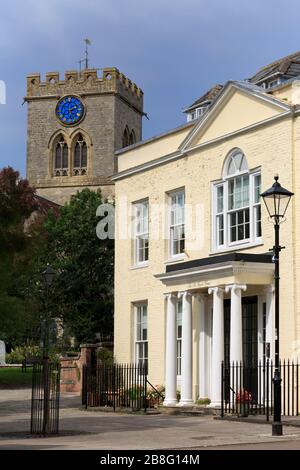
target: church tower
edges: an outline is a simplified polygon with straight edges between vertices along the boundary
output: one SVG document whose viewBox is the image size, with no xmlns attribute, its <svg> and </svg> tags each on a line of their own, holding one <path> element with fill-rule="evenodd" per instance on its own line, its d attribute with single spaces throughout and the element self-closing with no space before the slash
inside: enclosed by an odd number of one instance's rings
<svg viewBox="0 0 300 470">
<path fill-rule="evenodd" d="M 73 71 L 66 72 L 64 80 L 60 80 L 59 73 L 55 72 L 46 74 L 45 81 L 41 81 L 40 74 L 32 74 L 27 77 L 27 95 L 25 99 L 28 104 L 27 151 L 27 177 L 31 185 L 36 188 L 38 194 L 59 204 L 63 204 L 70 199 L 71 195 L 86 187 L 93 189 L 101 188 L 104 197 L 114 194 L 114 188 L 110 178 L 117 170 L 117 163 L 114 155 L 116 150 L 140 141 L 142 137 L 143 91 L 115 68 L 104 68 L 100 78 L 96 69 L 86 69 L 81 72 Z"/>
</svg>

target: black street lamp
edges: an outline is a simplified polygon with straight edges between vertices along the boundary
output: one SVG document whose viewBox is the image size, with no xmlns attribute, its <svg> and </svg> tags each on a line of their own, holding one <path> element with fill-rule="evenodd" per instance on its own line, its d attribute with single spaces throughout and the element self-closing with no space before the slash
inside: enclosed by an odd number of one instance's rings
<svg viewBox="0 0 300 470">
<path fill-rule="evenodd" d="M 274 399 L 274 408 L 272 428 L 272 435 L 277 436 L 282 435 L 281 408 L 281 383 L 280 370 L 279 347 L 279 282 L 280 278 L 279 271 L 279 256 L 280 252 L 284 247 L 279 245 L 279 229 L 280 223 L 284 221 L 284 217 L 291 198 L 295 194 L 282 187 L 278 181 L 279 177 L 277 174 L 274 178 L 275 182 L 271 187 L 260 195 L 263 199 L 270 217 L 274 225 L 275 235 L 275 243 L 272 250 L 274 255 L 275 270 L 274 274 L 275 290 L 275 364 L 273 381 Z"/>
<path fill-rule="evenodd" d="M 49 290 L 51 287 L 56 273 L 51 266 L 47 265 L 46 269 L 42 272 L 44 279 L 45 283 L 47 292 L 45 302 L 45 312 L 46 316 L 44 328 L 43 357 L 43 386 L 44 390 L 43 417 L 42 433 L 47 434 L 49 430 L 50 407 L 49 406 L 50 395 L 49 366 L 49 306 L 48 304 Z"/>
<path fill-rule="evenodd" d="M 45 308 L 46 318 L 44 335 L 43 352 L 43 359 L 48 358 L 49 340 L 49 308 L 48 304 L 49 290 L 51 287 L 56 273 L 52 267 L 48 265 L 47 266 L 46 268 L 43 272 L 44 281 L 46 286 L 46 290 L 47 290 L 45 302 L 46 303 Z"/>
<path fill-rule="evenodd" d="M 52 284 L 56 273 L 54 269 L 51 266 L 47 265 L 47 267 L 43 272 L 44 279 L 47 286 L 47 287 L 51 287 Z"/>
</svg>

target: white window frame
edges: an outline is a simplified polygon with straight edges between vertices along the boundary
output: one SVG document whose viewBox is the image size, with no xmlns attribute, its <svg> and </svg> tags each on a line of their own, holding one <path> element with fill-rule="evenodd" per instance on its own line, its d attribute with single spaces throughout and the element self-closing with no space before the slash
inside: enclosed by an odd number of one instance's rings
<svg viewBox="0 0 300 470">
<path fill-rule="evenodd" d="M 212 184 L 213 219 L 212 224 L 212 244 L 213 252 L 220 252 L 238 247 L 244 247 L 249 245 L 262 243 L 262 236 L 256 233 L 257 227 L 256 220 L 257 207 L 261 206 L 261 202 L 255 202 L 255 179 L 257 176 L 261 176 L 261 172 L 257 170 L 245 170 L 229 176 L 225 174 L 223 179 Z M 229 210 L 229 182 L 234 178 L 245 175 L 249 175 L 249 204 L 240 208 Z M 249 238 L 241 240 L 230 241 L 230 213 L 236 212 L 247 209 L 249 207 Z M 223 212 L 218 212 L 217 202 L 217 192 L 219 187 L 223 187 Z M 223 225 L 224 229 L 223 236 L 223 244 L 219 244 L 218 225 L 218 220 L 222 214 L 223 216 Z M 228 167 L 229 158 L 233 155 L 232 151 L 226 162 L 226 170 Z"/>
<path fill-rule="evenodd" d="M 168 193 L 169 205 L 169 219 L 168 223 L 169 229 L 168 228 L 169 238 L 169 249 L 168 247 L 169 255 L 169 260 L 183 259 L 185 252 L 184 253 L 185 246 L 183 251 L 178 253 L 174 253 L 173 248 L 173 239 L 174 229 L 183 225 L 184 229 L 184 235 L 185 233 L 185 190 L 186 189 L 182 188 Z M 183 223 L 172 223 L 172 210 L 176 203 L 173 205 L 172 199 L 178 197 L 178 195 L 183 195 Z"/>
<path fill-rule="evenodd" d="M 138 366 L 142 360 L 142 365 L 148 367 L 148 360 L 149 356 L 148 351 L 148 302 L 141 302 L 134 305 L 134 354 L 135 362 Z M 139 337 L 143 331 L 142 324 L 146 323 L 146 339 L 143 339 L 143 337 Z M 146 322 L 142 321 L 139 320 L 139 313 L 142 319 L 143 311 L 144 308 L 146 311 Z M 140 349 L 144 350 L 142 356 L 139 355 Z M 147 354 L 145 354 L 145 347 L 147 350 Z M 137 329 L 141 328 L 140 333 Z M 142 348 L 139 347 L 142 346 Z"/>
<path fill-rule="evenodd" d="M 133 203 L 134 213 L 134 266 L 147 266 L 149 262 L 149 199 L 145 199 Z M 146 252 L 147 250 L 148 256 L 144 256 L 144 259 L 140 260 L 140 244 L 144 242 L 144 240 L 148 240 L 148 245 L 146 249 L 145 245 L 142 249 Z M 138 212 L 142 210 L 143 214 L 143 217 L 138 217 Z M 144 214 L 144 210 L 146 207 L 146 217 Z M 142 225 L 142 230 L 138 227 Z M 144 223 L 146 218 L 146 224 Z"/>
</svg>

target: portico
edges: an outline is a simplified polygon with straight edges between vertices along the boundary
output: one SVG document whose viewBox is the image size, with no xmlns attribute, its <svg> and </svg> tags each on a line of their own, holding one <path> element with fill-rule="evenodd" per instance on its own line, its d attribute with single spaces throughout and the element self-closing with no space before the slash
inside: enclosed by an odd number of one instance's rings
<svg viewBox="0 0 300 470">
<path fill-rule="evenodd" d="M 267 342 L 272 344 L 273 332 L 273 295 L 272 284 L 273 266 L 271 256 L 263 254 L 253 254 L 233 253 L 179 264 L 175 266 L 168 266 L 165 274 L 156 275 L 170 291 L 166 293 L 166 335 L 165 380 L 166 389 L 165 406 L 173 406 L 177 404 L 176 389 L 180 387 L 181 399 L 177 406 L 189 406 L 198 398 L 210 398 L 213 408 L 221 405 L 221 362 L 245 361 L 246 356 L 253 356 L 251 360 L 261 359 Z M 182 303 L 182 328 L 181 373 L 179 378 L 176 373 L 176 363 L 178 359 L 176 349 L 176 304 L 179 298 Z"/>
</svg>

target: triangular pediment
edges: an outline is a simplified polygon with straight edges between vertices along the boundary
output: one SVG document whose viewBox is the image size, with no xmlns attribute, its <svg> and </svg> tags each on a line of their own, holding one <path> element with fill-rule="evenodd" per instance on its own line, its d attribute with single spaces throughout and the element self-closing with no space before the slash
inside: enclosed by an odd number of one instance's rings
<svg viewBox="0 0 300 470">
<path fill-rule="evenodd" d="M 224 88 L 222 92 L 208 112 L 204 116 L 202 120 L 193 128 L 180 147 L 183 150 L 203 144 L 231 134 L 290 111 L 290 107 L 286 104 L 259 90 L 258 87 L 249 88 L 238 85 L 236 82 L 229 82 Z"/>
</svg>

